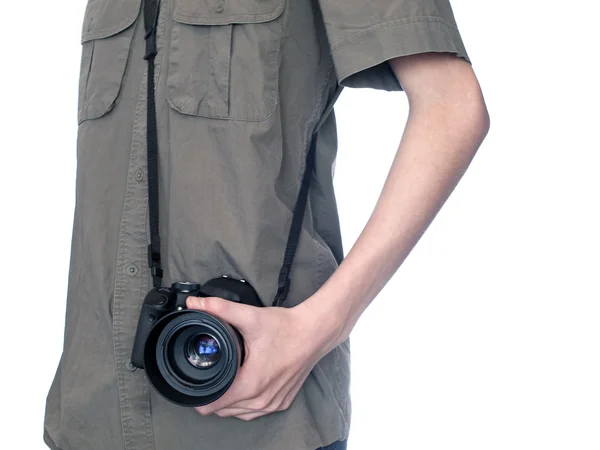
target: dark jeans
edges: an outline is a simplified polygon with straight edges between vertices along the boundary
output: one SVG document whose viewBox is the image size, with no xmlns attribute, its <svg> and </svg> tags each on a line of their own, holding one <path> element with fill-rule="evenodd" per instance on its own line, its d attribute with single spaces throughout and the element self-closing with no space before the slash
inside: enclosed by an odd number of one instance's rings
<svg viewBox="0 0 600 450">
<path fill-rule="evenodd" d="M 347 441 L 343 440 L 345 441 L 338 441 L 331 444 L 327 446 L 320 448 L 316 450 L 346 450 L 347 448 Z"/>
</svg>

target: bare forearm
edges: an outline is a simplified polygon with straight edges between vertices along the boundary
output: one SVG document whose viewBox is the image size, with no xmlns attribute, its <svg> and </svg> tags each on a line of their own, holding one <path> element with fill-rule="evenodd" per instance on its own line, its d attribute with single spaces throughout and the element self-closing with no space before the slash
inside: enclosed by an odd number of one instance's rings
<svg viewBox="0 0 600 450">
<path fill-rule="evenodd" d="M 435 103 L 427 106 L 411 108 L 408 121 L 396 155 L 378 201 L 370 218 L 358 239 L 340 266 L 316 294 L 305 302 L 314 317 L 319 317 L 324 327 L 334 333 L 326 339 L 331 348 L 346 339 L 362 313 L 394 274 L 423 234 L 453 190 L 473 158 L 488 129 L 487 114 L 481 103 L 476 101 L 465 105 Z"/>
</svg>

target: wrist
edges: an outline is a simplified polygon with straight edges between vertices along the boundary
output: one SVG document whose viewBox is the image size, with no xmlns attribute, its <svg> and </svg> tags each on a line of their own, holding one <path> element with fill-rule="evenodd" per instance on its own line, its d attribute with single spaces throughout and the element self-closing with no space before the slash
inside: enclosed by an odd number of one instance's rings
<svg viewBox="0 0 600 450">
<path fill-rule="evenodd" d="M 300 304 L 295 307 L 305 325 L 305 327 L 317 346 L 322 357 L 348 338 L 351 328 L 349 321 L 349 311 L 346 311 L 343 304 L 334 301 L 330 298 L 326 298 L 318 292 L 313 295 Z"/>
</svg>

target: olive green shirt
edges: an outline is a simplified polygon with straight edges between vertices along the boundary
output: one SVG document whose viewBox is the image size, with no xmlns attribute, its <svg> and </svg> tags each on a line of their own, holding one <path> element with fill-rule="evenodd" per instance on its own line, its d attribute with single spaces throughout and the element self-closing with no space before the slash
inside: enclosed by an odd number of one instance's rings
<svg viewBox="0 0 600 450">
<path fill-rule="evenodd" d="M 203 281 L 226 274 L 250 282 L 266 306 L 272 303 L 311 134 L 343 86 L 402 90 L 387 61 L 393 57 L 429 51 L 451 52 L 469 61 L 448 0 L 163 0 L 160 8 L 155 78 L 159 150 L 161 236 L 165 286 L 176 280 Z M 79 85 L 76 198 L 63 353 L 47 399 L 44 433 L 45 444 L 56 450 L 311 450 L 348 437 L 351 417 L 349 342 L 342 343 L 316 365 L 289 409 L 249 421 L 200 415 L 192 408 L 179 407 L 163 399 L 149 386 L 143 370 L 134 370 L 129 361 L 142 300 L 152 285 L 147 262 L 149 237 L 146 150 L 146 70 L 142 0 L 89 0 L 82 29 L 82 54 Z M 315 168 L 298 248 L 291 271 L 291 287 L 285 306 L 294 306 L 313 294 L 336 269 L 344 257 L 333 185 L 333 171 L 337 148 L 334 113 L 328 115 L 317 135 Z"/>
</svg>

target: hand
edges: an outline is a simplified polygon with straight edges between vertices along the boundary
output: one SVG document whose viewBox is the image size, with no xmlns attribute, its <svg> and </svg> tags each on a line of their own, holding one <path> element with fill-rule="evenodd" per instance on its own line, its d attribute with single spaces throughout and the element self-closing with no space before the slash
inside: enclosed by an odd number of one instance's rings
<svg viewBox="0 0 600 450">
<path fill-rule="evenodd" d="M 244 338 L 246 357 L 231 386 L 221 398 L 207 405 L 194 408 L 202 415 L 215 414 L 221 417 L 233 416 L 247 421 L 273 412 L 286 410 L 290 406 L 310 372 L 317 362 L 337 345 L 335 338 L 338 331 L 335 326 L 329 326 L 302 304 L 292 308 L 270 307 L 260 308 L 236 303 L 217 297 L 188 297 L 186 304 L 189 309 L 201 310 L 215 316 L 237 328 Z"/>
</svg>

